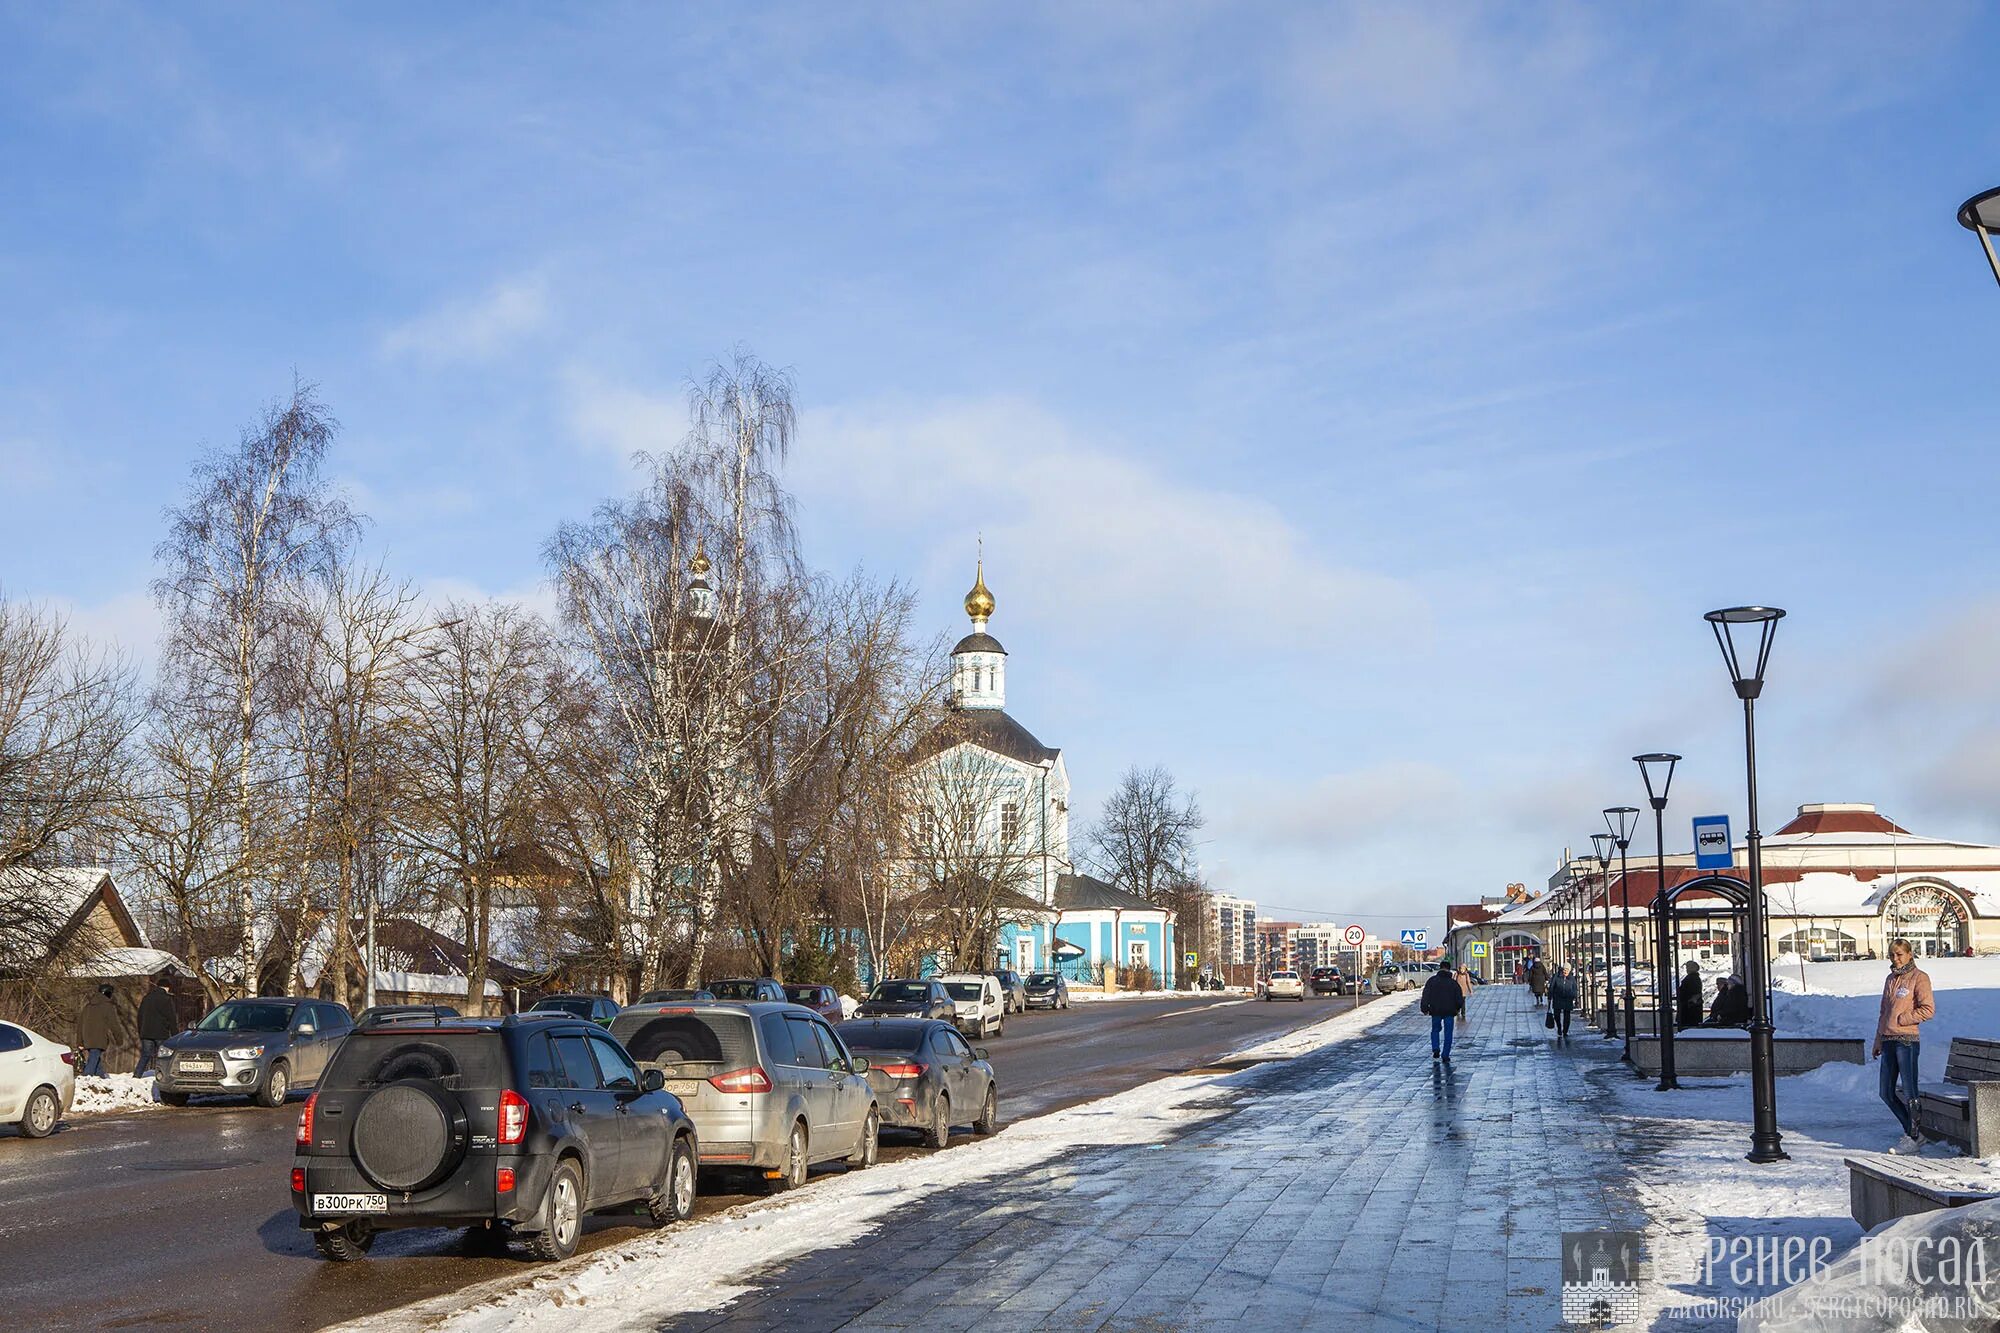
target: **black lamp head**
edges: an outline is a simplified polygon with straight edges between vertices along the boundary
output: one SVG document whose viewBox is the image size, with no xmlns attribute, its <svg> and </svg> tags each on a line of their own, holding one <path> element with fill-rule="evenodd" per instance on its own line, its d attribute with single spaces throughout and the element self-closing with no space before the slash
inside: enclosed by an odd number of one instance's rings
<svg viewBox="0 0 2000 1333">
<path fill-rule="evenodd" d="M 1610 833 L 1594 836 L 1605 837 L 1614 842 L 1621 852 L 1627 849 L 1637 822 L 1639 811 L 1634 807 L 1621 806 L 1606 808 L 1602 813 Z"/>
<path fill-rule="evenodd" d="M 1650 803 L 1656 811 L 1665 809 L 1675 768 L 1681 756 L 1669 753 L 1650 753 L 1634 756 L 1634 761 L 1640 766 Z"/>
<path fill-rule="evenodd" d="M 1595 850 L 1595 857 L 1601 869 L 1608 867 L 1611 853 L 1616 840 L 1612 833 L 1599 832 L 1591 835 L 1591 841 Z"/>
<path fill-rule="evenodd" d="M 1704 618 L 1710 623 L 1739 698 L 1753 701 L 1760 694 L 1777 623 L 1787 613 L 1782 609 L 1758 606 L 1744 606 L 1707 612 Z M 1754 653 L 1748 652 L 1752 632 L 1758 636 Z"/>
<path fill-rule="evenodd" d="M 1980 193 L 1967 200 L 1958 211 L 1957 217 L 1960 224 L 1977 235 L 1996 278 L 2000 281 L 2000 253 L 1995 250 L 1994 239 L 2000 232 L 2000 187 Z"/>
</svg>

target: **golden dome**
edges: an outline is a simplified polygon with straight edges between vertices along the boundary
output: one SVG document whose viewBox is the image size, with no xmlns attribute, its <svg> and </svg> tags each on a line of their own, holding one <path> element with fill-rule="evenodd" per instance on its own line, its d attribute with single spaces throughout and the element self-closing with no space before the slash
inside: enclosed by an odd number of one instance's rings
<svg viewBox="0 0 2000 1333">
<path fill-rule="evenodd" d="M 965 598 L 964 606 L 968 616 L 976 620 L 983 620 L 991 617 L 995 608 L 995 599 L 983 581 L 983 556 L 977 568 L 975 584 Z"/>
<path fill-rule="evenodd" d="M 698 577 L 704 577 L 712 566 L 706 556 L 702 542 L 698 538 L 696 551 L 691 560 L 689 568 Z"/>
</svg>

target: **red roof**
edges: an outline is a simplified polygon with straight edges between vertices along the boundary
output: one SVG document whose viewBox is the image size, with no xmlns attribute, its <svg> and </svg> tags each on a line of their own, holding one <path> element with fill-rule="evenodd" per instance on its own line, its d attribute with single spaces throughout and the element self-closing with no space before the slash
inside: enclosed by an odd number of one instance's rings
<svg viewBox="0 0 2000 1333">
<path fill-rule="evenodd" d="M 1476 904 L 1469 905 L 1451 905 L 1446 908 L 1445 918 L 1448 928 L 1455 924 L 1479 924 L 1493 919 L 1499 915 L 1499 911 Z"/>
<path fill-rule="evenodd" d="M 1804 834 L 1876 833 L 1908 834 L 1908 830 L 1897 825 L 1872 809 L 1842 809 L 1808 808 L 1777 831 L 1777 835 Z"/>
</svg>

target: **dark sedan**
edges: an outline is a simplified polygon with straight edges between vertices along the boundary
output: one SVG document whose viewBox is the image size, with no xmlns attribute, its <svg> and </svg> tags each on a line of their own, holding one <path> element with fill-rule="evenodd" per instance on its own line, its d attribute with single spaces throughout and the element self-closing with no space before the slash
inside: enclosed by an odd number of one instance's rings
<svg viewBox="0 0 2000 1333">
<path fill-rule="evenodd" d="M 970 1122 L 976 1134 L 989 1135 L 998 1129 L 997 1084 L 983 1048 L 972 1048 L 949 1021 L 926 1019 L 856 1019 L 841 1026 L 841 1037 L 856 1055 L 870 1062 L 868 1079 L 882 1113 L 883 1128 L 916 1129 L 930 1148 L 946 1147 L 952 1126 Z"/>
<path fill-rule="evenodd" d="M 1069 1001 L 1066 980 L 1057 972 L 1036 972 L 1028 975 L 1025 982 L 1025 1008 L 1047 1007 L 1052 1010 L 1068 1009 Z"/>
<path fill-rule="evenodd" d="M 956 1008 L 949 994 L 941 983 L 934 980 L 892 979 L 877 983 L 857 1010 L 856 1018 L 884 1018 L 893 1017 L 934 1018 L 949 1021 L 956 1017 Z"/>
</svg>

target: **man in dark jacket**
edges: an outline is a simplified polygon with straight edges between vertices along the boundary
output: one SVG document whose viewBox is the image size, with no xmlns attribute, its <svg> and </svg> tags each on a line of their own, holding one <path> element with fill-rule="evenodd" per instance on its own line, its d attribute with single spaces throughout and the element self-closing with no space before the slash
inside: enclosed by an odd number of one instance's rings
<svg viewBox="0 0 2000 1333">
<path fill-rule="evenodd" d="M 1456 1018 L 1465 1010 L 1465 995 L 1451 968 L 1451 961 L 1447 958 L 1426 982 L 1420 997 L 1420 1011 L 1431 1017 L 1431 1041 L 1433 1058 L 1449 1065 Z"/>
<path fill-rule="evenodd" d="M 1699 974 L 1699 964 L 1695 961 L 1688 961 L 1685 967 L 1685 974 L 1676 991 L 1676 1023 L 1678 1027 L 1697 1027 L 1702 1022 L 1702 1008 L 1703 984 Z"/>
<path fill-rule="evenodd" d="M 152 1066 L 161 1043 L 173 1036 L 180 1026 L 168 982 L 163 974 L 155 977 L 138 1010 L 138 1035 L 140 1052 L 134 1076 L 144 1076 Z"/>
<path fill-rule="evenodd" d="M 82 1072 L 89 1076 L 103 1076 L 103 1052 L 115 1043 L 118 1020 L 113 988 L 104 983 L 84 1006 L 76 1023 L 77 1043 L 86 1053 L 86 1062 Z"/>
<path fill-rule="evenodd" d="M 1579 987 L 1577 979 L 1568 967 L 1559 965 L 1550 980 L 1549 995 L 1550 1010 L 1554 1028 L 1559 1037 L 1564 1039 L 1568 1036 L 1573 1014 L 1579 1000 Z"/>
</svg>

